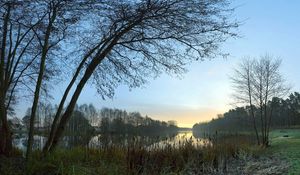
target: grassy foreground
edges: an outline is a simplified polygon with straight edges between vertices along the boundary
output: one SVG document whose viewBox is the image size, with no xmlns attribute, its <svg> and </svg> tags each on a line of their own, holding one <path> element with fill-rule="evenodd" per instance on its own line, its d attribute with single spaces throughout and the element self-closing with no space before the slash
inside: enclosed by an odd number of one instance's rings
<svg viewBox="0 0 300 175">
<path fill-rule="evenodd" d="M 300 173 L 300 129 L 284 129 L 280 130 L 275 130 L 270 133 L 271 139 L 271 147 L 267 149 L 267 153 L 269 153 L 288 160 L 290 165 L 291 165 L 288 173 L 291 175 L 299 175 Z"/>
<path fill-rule="evenodd" d="M 166 174 L 170 175 L 181 174 L 208 174 L 212 175 L 233 174 L 255 174 L 259 175 L 272 174 L 280 174 L 300 175 L 300 129 L 283 129 L 281 130 L 275 130 L 270 133 L 271 143 L 271 147 L 265 149 L 253 144 L 253 140 L 248 138 L 244 135 L 225 137 L 225 136 L 218 140 L 213 144 L 209 144 L 199 146 L 195 146 L 192 141 L 188 140 L 178 146 L 172 145 L 168 145 L 163 148 L 155 148 L 149 149 L 141 144 L 137 144 L 126 146 L 111 146 L 100 149 L 92 149 L 81 147 L 70 149 L 59 149 L 55 152 L 44 159 L 41 158 L 39 151 L 35 151 L 33 160 L 26 165 L 25 159 L 21 157 L 21 153 L 16 150 L 16 157 L 7 159 L 0 156 L 0 175 L 17 175 L 21 174 L 46 175 L 58 174 L 63 175 L 102 175 L 143 174 L 147 175 L 158 174 Z"/>
<path fill-rule="evenodd" d="M 217 141 L 219 143 L 195 146 L 192 141 L 187 140 L 179 145 L 168 145 L 163 148 L 157 147 L 149 149 L 147 147 L 137 144 L 126 146 L 111 146 L 99 149 L 92 149 L 79 147 L 68 150 L 64 149 L 60 149 L 43 159 L 40 156 L 40 152 L 34 152 L 34 159 L 25 167 L 25 162 L 20 158 L 5 160 L 1 170 L 1 159 L 0 162 L 0 174 L 5 175 L 26 174 L 46 175 L 50 174 L 71 175 L 102 175 L 143 174 L 147 175 L 160 174 L 211 174 L 219 174 L 228 173 L 228 171 L 235 171 L 232 167 L 231 160 L 238 158 L 239 153 L 249 152 L 251 147 L 248 139 L 241 137 L 240 139 L 234 138 L 228 138 Z M 18 159 L 19 163 L 16 163 Z"/>
<path fill-rule="evenodd" d="M 137 145 L 129 147 L 112 147 L 101 149 L 95 149 L 75 148 L 69 151 L 63 150 L 58 150 L 41 162 L 38 151 L 35 156 L 35 161 L 31 162 L 27 170 L 27 174 L 44 174 L 47 172 L 51 172 L 51 174 L 66 174 L 70 175 L 97 174 L 110 175 L 133 174 L 144 174 L 146 175 L 159 174 L 214 174 L 217 172 L 223 172 L 226 168 L 227 164 L 226 161 L 236 155 L 239 150 L 246 150 L 248 146 L 240 144 L 228 144 L 221 146 L 213 146 L 207 145 L 203 147 L 195 147 L 191 142 L 187 142 L 177 147 L 170 145 L 162 149 L 153 149 L 149 150 L 145 148 L 137 146 Z"/>
</svg>

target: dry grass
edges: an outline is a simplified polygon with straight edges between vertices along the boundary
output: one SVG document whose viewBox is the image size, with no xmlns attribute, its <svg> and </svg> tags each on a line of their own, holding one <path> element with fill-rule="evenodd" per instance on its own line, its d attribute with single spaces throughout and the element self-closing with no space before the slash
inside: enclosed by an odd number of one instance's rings
<svg viewBox="0 0 300 175">
<path fill-rule="evenodd" d="M 220 139 L 212 140 L 203 145 L 197 145 L 191 140 L 187 140 L 178 144 L 168 144 L 162 147 L 158 146 L 154 146 L 150 148 L 140 143 L 136 143 L 125 146 L 115 146 L 111 145 L 100 149 L 91 149 L 82 147 L 78 147 L 68 150 L 60 148 L 44 159 L 40 158 L 40 152 L 34 152 L 34 157 L 33 161 L 29 162 L 26 170 L 28 174 L 33 174 L 40 175 L 44 174 L 83 175 L 104 174 L 104 175 L 117 174 L 143 174 L 147 175 L 158 174 L 228 174 L 233 167 L 242 166 L 241 171 L 244 171 L 245 164 L 240 164 L 259 152 L 261 150 L 252 145 L 252 140 L 244 136 L 225 136 Z M 19 172 L 10 170 L 3 174 L 20 174 Z M 234 163 L 239 161 L 239 165 Z"/>
</svg>

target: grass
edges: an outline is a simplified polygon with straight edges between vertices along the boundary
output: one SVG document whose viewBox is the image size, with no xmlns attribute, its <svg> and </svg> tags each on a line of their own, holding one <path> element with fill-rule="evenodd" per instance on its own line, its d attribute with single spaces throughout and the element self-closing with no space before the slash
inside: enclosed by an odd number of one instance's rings
<svg viewBox="0 0 300 175">
<path fill-rule="evenodd" d="M 299 175 L 300 173 L 300 131 L 299 126 L 294 126 L 293 128 L 285 129 L 277 129 L 270 132 L 270 137 L 271 145 L 269 148 L 265 149 L 254 149 L 254 154 L 255 154 L 261 157 L 273 155 L 289 162 L 290 166 L 288 174 L 291 175 Z M 255 147 L 249 147 L 251 148 L 249 149 L 253 148 Z"/>
<path fill-rule="evenodd" d="M 209 174 L 224 171 L 228 165 L 227 164 L 231 162 L 226 160 L 235 158 L 242 152 L 248 152 L 251 147 L 247 139 L 238 139 L 229 137 L 218 140 L 215 144 L 198 145 L 196 147 L 192 140 L 187 140 L 177 145 L 169 144 L 162 148 L 160 147 L 156 147 L 149 149 L 141 144 L 137 143 L 129 146 L 110 146 L 99 149 L 90 149 L 82 147 L 77 147 L 69 150 L 63 149 L 58 149 L 46 158 L 42 159 L 39 151 L 34 151 L 33 160 L 27 164 L 27 174 L 51 174 L 74 175 L 93 175 L 99 174 L 103 175 L 142 174 L 158 174 Z"/>
<path fill-rule="evenodd" d="M 271 147 L 265 149 L 259 146 L 255 146 L 255 138 L 243 134 L 223 135 L 212 139 L 213 144 L 208 143 L 205 145 L 195 145 L 191 139 L 176 145 L 169 144 L 162 148 L 158 146 L 150 149 L 145 146 L 141 143 L 134 143 L 128 146 L 109 146 L 97 149 L 93 149 L 82 147 L 77 147 L 70 149 L 58 149 L 46 158 L 42 159 L 40 151 L 34 151 L 33 160 L 27 164 L 27 174 L 50 174 L 73 175 L 79 175 L 84 174 L 88 175 L 99 174 L 103 175 L 128 174 L 187 174 L 221 174 L 227 171 L 227 173 L 235 173 L 239 169 L 239 174 L 267 174 L 271 172 L 284 174 L 289 167 L 289 174 L 300 174 L 300 129 L 285 129 L 281 130 L 275 130 L 270 133 L 271 143 Z M 12 171 L 15 169 L 14 161 L 25 162 L 21 159 L 13 159 L 4 163 L 6 172 L 1 172 L 1 160 L 0 163 L 0 174 L 18 174 L 17 171 Z M 20 175 L 25 173 L 25 169 L 18 171 Z M 286 163 L 285 170 L 282 165 L 281 162 Z M 15 150 L 16 154 L 20 154 L 19 150 Z"/>
<path fill-rule="evenodd" d="M 271 143 L 271 148 L 267 149 L 266 153 L 270 153 L 286 159 L 290 162 L 291 166 L 289 170 L 289 174 L 292 175 L 299 175 L 300 173 L 300 129 L 281 129 L 283 130 L 278 129 L 280 130 L 275 130 L 270 133 Z M 289 137 L 284 137 L 284 136 L 288 136 Z"/>
<path fill-rule="evenodd" d="M 40 152 L 36 151 L 34 154 L 34 159 L 29 164 L 27 168 L 27 174 L 44 174 L 47 172 L 50 174 L 74 175 L 78 175 L 89 174 L 91 175 L 96 174 L 121 174 L 124 168 L 120 160 L 124 160 L 124 155 L 121 154 L 119 150 L 113 149 L 108 151 L 92 149 L 88 149 L 81 147 L 78 147 L 67 150 L 65 149 L 59 149 L 54 152 L 42 160 Z"/>
</svg>

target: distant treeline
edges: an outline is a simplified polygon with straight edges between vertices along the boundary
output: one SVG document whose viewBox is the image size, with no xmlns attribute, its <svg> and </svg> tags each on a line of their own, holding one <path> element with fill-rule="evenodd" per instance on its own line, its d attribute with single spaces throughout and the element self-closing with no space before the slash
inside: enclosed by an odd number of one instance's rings
<svg viewBox="0 0 300 175">
<path fill-rule="evenodd" d="M 165 132 L 177 132 L 179 128 L 178 129 L 177 125 L 175 121 L 170 121 L 166 122 L 152 119 L 147 116 L 143 117 L 138 112 L 128 113 L 126 111 L 122 111 L 115 109 L 103 109 L 100 111 L 105 112 L 106 110 L 110 111 L 111 116 L 107 116 L 103 117 L 101 121 L 100 128 L 101 133 L 116 133 L 121 134 L 125 133 L 134 134 L 149 134 Z"/>
<path fill-rule="evenodd" d="M 92 104 L 85 104 L 81 105 L 76 105 L 75 110 L 66 128 L 66 133 L 74 135 L 75 134 L 77 135 L 81 133 L 91 133 L 98 132 L 108 134 L 148 134 L 166 132 L 177 132 L 179 128 L 177 126 L 177 122 L 172 120 L 167 122 L 152 119 L 146 115 L 147 116 L 143 116 L 138 112 L 128 112 L 125 110 L 107 108 L 103 108 L 99 110 L 95 108 Z M 40 105 L 38 108 L 37 116 L 35 124 L 35 128 L 40 128 L 36 130 L 41 130 L 49 132 L 55 114 L 55 110 L 57 107 L 50 104 L 45 105 Z M 29 128 L 29 119 L 31 109 L 29 108 L 21 122 L 14 118 L 11 123 L 15 126 L 26 128 Z"/>
<path fill-rule="evenodd" d="M 229 111 L 223 114 L 220 114 L 215 118 L 208 122 L 202 122 L 198 123 L 193 126 L 193 131 L 198 132 L 218 132 L 227 131 L 232 132 L 253 130 L 253 126 L 252 121 L 250 114 L 250 106 L 246 106 L 242 107 L 238 107 L 234 109 L 230 109 Z M 297 91 L 293 93 L 286 99 L 278 98 L 274 98 L 269 102 L 267 107 L 271 112 L 271 128 L 287 128 L 300 126 L 300 95 Z M 260 117 L 260 110 L 254 106 L 255 116 L 257 122 L 257 126 L 261 126 Z"/>
</svg>

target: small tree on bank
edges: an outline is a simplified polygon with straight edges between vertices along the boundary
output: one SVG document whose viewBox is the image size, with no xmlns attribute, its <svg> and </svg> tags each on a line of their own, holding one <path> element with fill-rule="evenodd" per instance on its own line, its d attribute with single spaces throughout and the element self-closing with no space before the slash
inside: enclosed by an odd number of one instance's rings
<svg viewBox="0 0 300 175">
<path fill-rule="evenodd" d="M 257 59 L 245 59 L 239 66 L 235 71 L 233 76 L 231 78 L 234 91 L 235 89 L 234 97 L 237 103 L 247 104 L 251 107 L 249 112 L 252 119 L 253 126 L 257 139 L 257 143 L 265 146 L 269 146 L 269 131 L 272 119 L 273 103 L 273 98 L 278 97 L 282 97 L 286 95 L 289 91 L 289 87 L 285 85 L 285 81 L 280 71 L 281 59 L 276 59 L 269 55 L 265 55 Z M 255 108 L 260 112 L 256 112 Z"/>
</svg>

